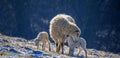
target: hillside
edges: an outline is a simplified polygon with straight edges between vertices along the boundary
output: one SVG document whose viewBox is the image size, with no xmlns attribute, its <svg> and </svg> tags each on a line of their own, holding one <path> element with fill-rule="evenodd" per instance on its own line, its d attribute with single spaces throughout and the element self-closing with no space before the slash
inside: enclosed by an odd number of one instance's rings
<svg viewBox="0 0 120 58">
<path fill-rule="evenodd" d="M 66 45 L 64 48 L 64 53 L 66 54 L 62 55 L 64 54 L 59 54 L 55 53 L 55 47 L 54 43 L 51 43 L 51 47 L 52 49 L 50 53 L 48 50 L 48 46 L 46 46 L 46 51 L 42 51 L 41 48 L 41 43 L 40 45 L 40 49 L 38 50 L 37 50 L 35 45 L 34 44 L 32 40 L 27 40 L 23 38 L 16 37 L 12 37 L 3 35 L 0 35 L 0 58 L 26 58 L 24 57 L 31 58 L 42 58 L 40 57 L 47 58 L 82 58 L 84 57 L 84 53 L 82 50 L 81 53 L 80 52 L 79 56 L 71 56 L 66 55 L 68 54 L 68 48 Z M 114 54 L 109 52 L 94 50 L 96 49 L 87 49 L 88 53 L 88 58 L 120 58 L 120 55 L 118 54 Z M 76 48 L 74 54 L 76 55 L 76 54 L 78 50 Z"/>
</svg>

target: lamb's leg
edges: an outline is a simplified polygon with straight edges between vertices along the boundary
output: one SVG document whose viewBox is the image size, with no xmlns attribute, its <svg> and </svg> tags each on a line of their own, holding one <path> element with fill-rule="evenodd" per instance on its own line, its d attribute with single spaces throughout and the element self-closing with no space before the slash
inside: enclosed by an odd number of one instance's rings
<svg viewBox="0 0 120 58">
<path fill-rule="evenodd" d="M 37 46 L 37 51 L 39 48 L 39 44 L 37 43 L 34 44 Z"/>
<path fill-rule="evenodd" d="M 79 50 L 78 55 L 78 57 L 81 51 L 81 47 L 78 47 Z"/>
<path fill-rule="evenodd" d="M 43 41 L 42 48 L 43 51 L 45 51 L 45 43 L 47 43 Z"/>
<path fill-rule="evenodd" d="M 88 50 L 84 49 L 85 53 L 85 58 L 87 58 L 87 51 Z"/>
<path fill-rule="evenodd" d="M 39 45 L 37 45 L 37 51 L 39 49 Z"/>
<path fill-rule="evenodd" d="M 50 50 L 51 52 L 50 41 L 48 41 L 49 48 L 49 52 Z"/>
<path fill-rule="evenodd" d="M 69 50 L 68 54 L 70 54 L 71 47 L 69 45 Z"/>
</svg>

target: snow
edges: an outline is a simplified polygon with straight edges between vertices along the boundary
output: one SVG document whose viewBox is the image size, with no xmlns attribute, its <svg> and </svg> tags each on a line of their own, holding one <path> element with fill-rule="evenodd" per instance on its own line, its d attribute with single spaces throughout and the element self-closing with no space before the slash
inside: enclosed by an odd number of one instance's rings
<svg viewBox="0 0 120 58">
<path fill-rule="evenodd" d="M 59 54 L 55 52 L 56 48 L 55 50 L 55 44 L 53 43 L 51 43 L 50 47 L 51 45 L 51 49 L 50 53 L 48 50 L 48 46 L 46 46 L 46 51 L 42 51 L 41 48 L 41 44 L 40 47 L 37 51 L 37 49 L 33 42 L 31 41 L 26 40 L 22 38 L 13 37 L 9 37 L 3 36 L 5 37 L 0 37 L 0 58 L 27 58 L 25 57 L 30 58 L 41 58 L 39 57 L 47 58 L 84 58 L 84 51 L 82 50 L 79 55 L 80 56 L 76 56 L 77 52 L 78 54 L 78 50 L 77 47 L 74 51 L 74 56 L 69 56 L 68 53 L 69 48 L 65 45 L 64 48 L 64 54 Z M 88 58 L 103 58 L 101 57 L 106 58 L 120 58 L 120 55 L 106 52 L 102 51 L 98 51 L 94 49 L 87 49 L 88 53 Z"/>
</svg>

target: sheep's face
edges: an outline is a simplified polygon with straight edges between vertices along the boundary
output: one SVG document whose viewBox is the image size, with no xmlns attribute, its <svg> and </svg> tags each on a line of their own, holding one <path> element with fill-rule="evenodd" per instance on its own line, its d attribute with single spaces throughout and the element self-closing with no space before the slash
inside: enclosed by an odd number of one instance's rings
<svg viewBox="0 0 120 58">
<path fill-rule="evenodd" d="M 75 25 L 73 25 L 72 28 L 69 28 L 69 36 L 74 37 L 72 38 L 76 38 L 79 37 L 81 32 L 79 28 L 80 27 L 78 27 Z"/>
</svg>

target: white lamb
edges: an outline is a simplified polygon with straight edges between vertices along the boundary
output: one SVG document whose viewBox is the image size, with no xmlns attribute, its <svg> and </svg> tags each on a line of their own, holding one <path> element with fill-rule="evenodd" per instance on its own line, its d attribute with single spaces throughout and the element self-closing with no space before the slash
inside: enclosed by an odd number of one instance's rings
<svg viewBox="0 0 120 58">
<path fill-rule="evenodd" d="M 34 41 L 36 46 L 37 46 L 37 49 L 39 49 L 39 44 L 41 40 L 42 44 L 43 42 L 42 47 L 43 52 L 45 50 L 45 46 L 47 42 L 49 46 L 49 52 L 51 50 L 50 47 L 50 45 L 49 36 L 47 32 L 44 31 L 39 33 Z"/>
<path fill-rule="evenodd" d="M 73 55 L 74 49 L 74 48 L 78 47 L 76 48 L 79 48 L 79 52 L 78 54 L 79 56 L 81 49 L 80 51 L 81 47 L 85 52 L 85 57 L 87 58 L 87 53 L 86 46 L 87 44 L 85 39 L 81 37 L 77 38 L 78 39 L 73 40 L 73 38 L 69 36 L 66 36 L 67 40 L 65 41 L 67 41 L 70 48 L 69 51 L 69 55 Z"/>
</svg>

